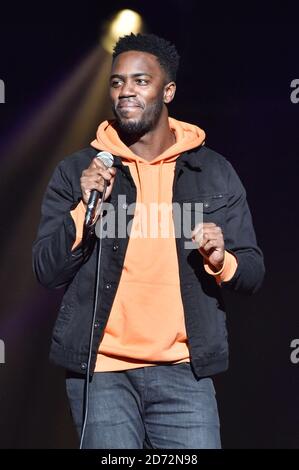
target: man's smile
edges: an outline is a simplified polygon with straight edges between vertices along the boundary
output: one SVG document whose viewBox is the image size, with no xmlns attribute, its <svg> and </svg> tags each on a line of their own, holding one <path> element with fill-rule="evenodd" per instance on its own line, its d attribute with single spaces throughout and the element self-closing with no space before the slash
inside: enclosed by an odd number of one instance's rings
<svg viewBox="0 0 299 470">
<path fill-rule="evenodd" d="M 142 111 L 142 107 L 141 106 L 134 103 L 122 103 L 117 106 L 117 111 L 120 116 L 126 117 L 130 115 L 134 115 L 139 112 Z"/>
<path fill-rule="evenodd" d="M 129 109 L 129 110 L 138 108 L 142 108 L 140 104 L 134 101 L 130 101 L 126 100 L 121 102 L 117 105 L 117 109 L 121 109 L 124 110 Z"/>
</svg>

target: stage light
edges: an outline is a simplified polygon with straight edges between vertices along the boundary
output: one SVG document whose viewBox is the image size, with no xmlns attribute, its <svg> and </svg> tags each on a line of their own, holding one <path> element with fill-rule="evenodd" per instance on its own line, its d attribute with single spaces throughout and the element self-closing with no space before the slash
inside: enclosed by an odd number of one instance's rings
<svg viewBox="0 0 299 470">
<path fill-rule="evenodd" d="M 143 21 L 141 16 L 136 12 L 132 10 L 128 9 L 124 9 L 119 12 L 115 15 L 113 17 L 106 28 L 105 34 L 102 40 L 102 45 L 107 52 L 112 53 L 114 45 L 121 36 L 127 35 L 131 33 L 135 33 L 142 32 L 143 28 Z"/>
</svg>

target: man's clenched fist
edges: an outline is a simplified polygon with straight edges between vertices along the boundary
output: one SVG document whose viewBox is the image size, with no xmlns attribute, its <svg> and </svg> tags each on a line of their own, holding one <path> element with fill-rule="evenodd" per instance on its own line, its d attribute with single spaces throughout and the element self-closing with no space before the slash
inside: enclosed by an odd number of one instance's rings
<svg viewBox="0 0 299 470">
<path fill-rule="evenodd" d="M 92 190 L 96 190 L 103 193 L 104 185 L 104 180 L 108 181 L 107 182 L 107 188 L 105 196 L 105 200 L 109 197 L 112 191 L 116 171 L 115 167 L 107 168 L 102 161 L 98 158 L 94 158 L 90 165 L 87 169 L 83 171 L 80 180 L 83 201 L 86 207 L 87 206 L 90 194 Z"/>
<path fill-rule="evenodd" d="M 225 250 L 223 234 L 220 227 L 213 223 L 198 223 L 195 227 L 191 234 L 193 242 L 198 242 L 198 249 L 207 262 L 215 268 L 215 272 L 219 271 L 223 267 Z"/>
</svg>

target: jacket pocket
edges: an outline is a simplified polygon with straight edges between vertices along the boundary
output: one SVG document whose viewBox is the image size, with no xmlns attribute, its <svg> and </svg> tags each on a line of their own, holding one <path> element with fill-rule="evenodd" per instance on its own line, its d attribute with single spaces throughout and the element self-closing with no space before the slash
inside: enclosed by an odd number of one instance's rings
<svg viewBox="0 0 299 470">
<path fill-rule="evenodd" d="M 228 201 L 228 196 L 221 193 L 222 194 L 217 194 L 210 196 L 204 197 L 203 202 L 203 222 L 210 222 L 214 223 L 224 229 L 225 223 L 227 203 Z"/>
<path fill-rule="evenodd" d="M 199 223 L 205 223 L 210 222 L 220 226 L 220 227 L 224 227 L 225 224 L 226 210 L 228 199 L 227 194 L 221 193 L 209 195 L 199 195 L 195 198 L 190 201 L 183 202 L 183 215 L 186 226 L 189 224 L 192 230 Z"/>
<path fill-rule="evenodd" d="M 74 309 L 74 305 L 76 301 L 76 293 L 78 282 L 79 277 L 78 274 L 76 276 L 65 293 L 61 304 L 59 310 L 57 318 L 54 326 L 53 333 L 53 339 L 57 342 L 61 343 L 64 333 L 72 318 Z"/>
<path fill-rule="evenodd" d="M 221 194 L 217 194 L 209 196 L 202 196 L 203 210 L 204 213 L 210 213 L 226 207 L 228 198 L 226 194 L 219 193 Z"/>
</svg>

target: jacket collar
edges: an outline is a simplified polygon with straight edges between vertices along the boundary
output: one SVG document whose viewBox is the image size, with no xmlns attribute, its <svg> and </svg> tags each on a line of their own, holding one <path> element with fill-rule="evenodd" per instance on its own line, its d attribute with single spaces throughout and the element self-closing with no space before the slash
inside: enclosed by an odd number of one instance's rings
<svg viewBox="0 0 299 470">
<path fill-rule="evenodd" d="M 176 166 L 179 168 L 186 166 L 193 169 L 201 169 L 202 165 L 201 160 L 199 156 L 199 152 L 201 148 L 201 146 L 194 149 L 184 152 L 178 157 Z"/>
</svg>

